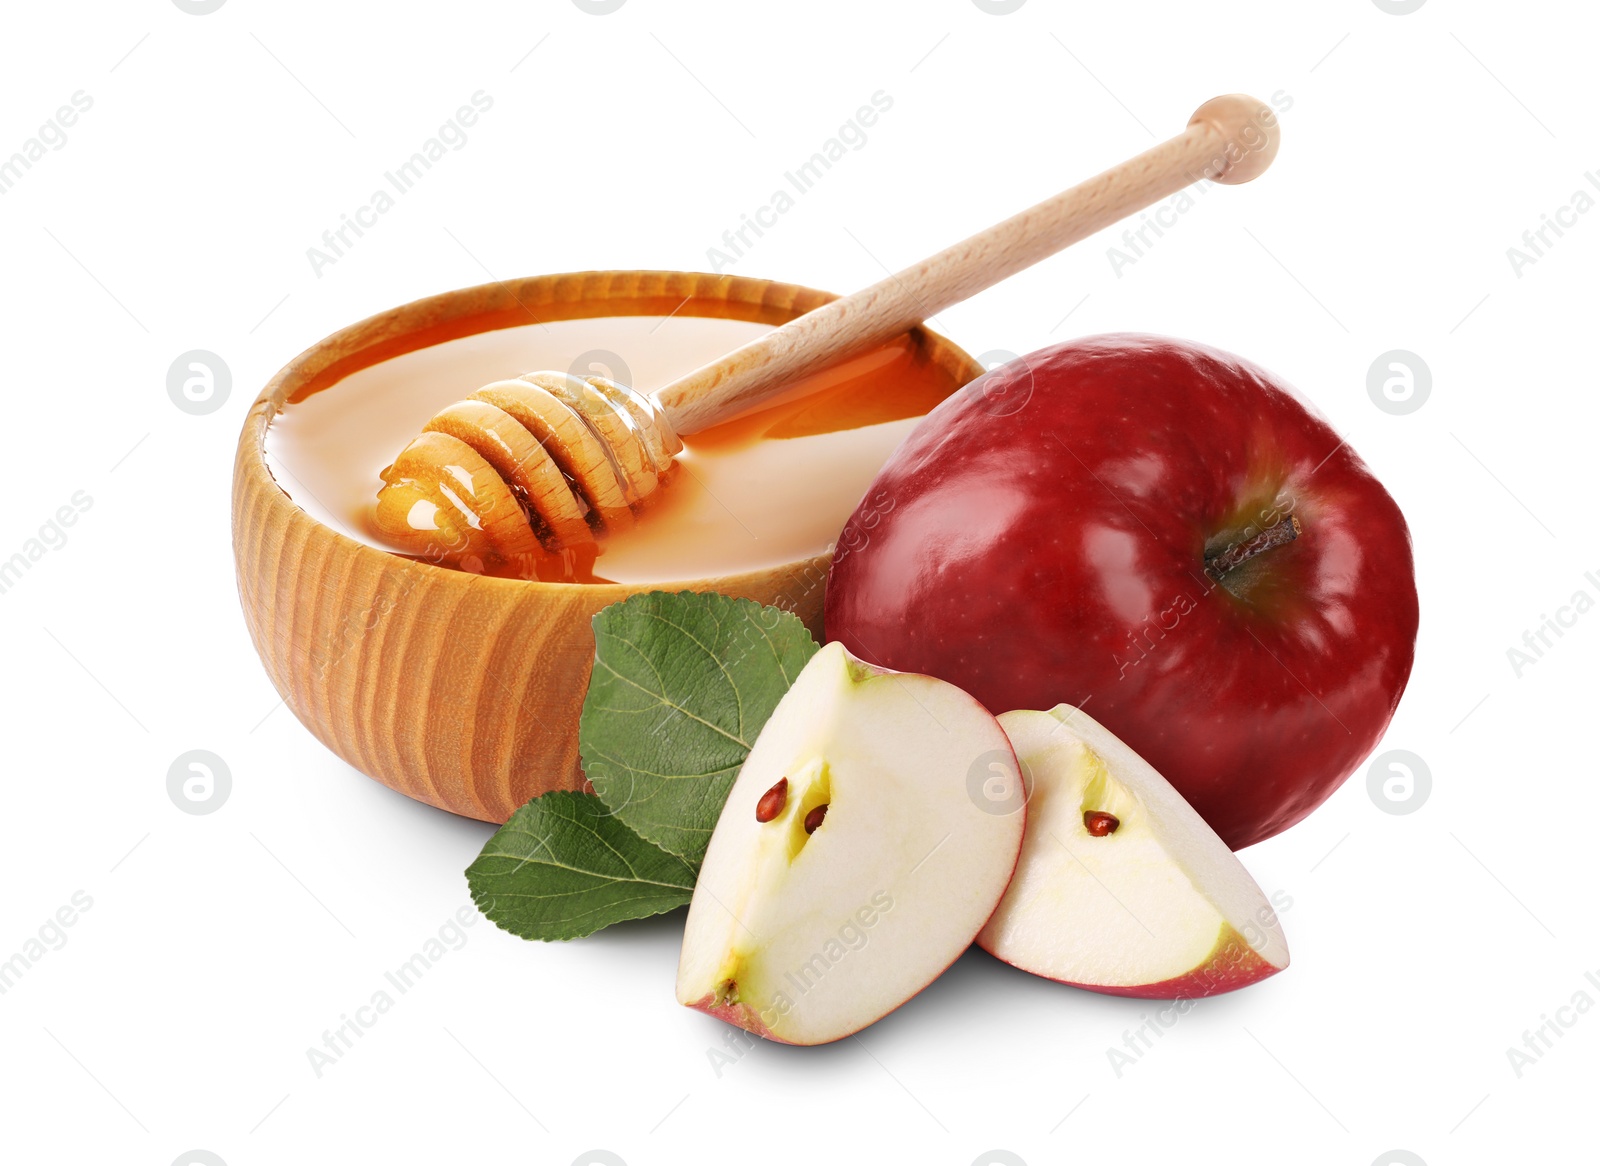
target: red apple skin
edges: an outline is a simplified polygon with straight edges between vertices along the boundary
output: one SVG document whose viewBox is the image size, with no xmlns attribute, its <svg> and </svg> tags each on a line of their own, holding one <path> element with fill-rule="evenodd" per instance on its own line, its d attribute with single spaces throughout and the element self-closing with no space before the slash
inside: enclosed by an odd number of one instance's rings
<svg viewBox="0 0 1600 1166">
<path fill-rule="evenodd" d="M 876 1016 L 864 1021 L 856 1028 L 812 1045 L 801 1045 L 774 1035 L 760 1018 L 759 1011 L 742 1004 L 716 1005 L 711 993 L 685 1007 L 716 1018 L 764 1039 L 791 1047 L 814 1047 L 844 1039 L 878 1022 L 917 998 L 974 946 L 978 946 L 975 936 L 973 941 L 959 950 L 957 954 L 909 997 Z M 1116 994 L 1138 994 L 1114 989 L 1090 989 Z M 1179 980 L 1168 981 L 1176 984 Z"/>
<path fill-rule="evenodd" d="M 713 994 L 709 994 L 686 1006 L 775 1043 L 798 1047 L 816 1047 L 800 1045 L 773 1034 L 761 1019 L 759 1011 L 743 1004 L 715 1004 Z M 976 945 L 975 936 L 973 941 L 964 947 L 909 997 L 874 1017 L 864 1020 L 857 1028 L 816 1044 L 832 1043 L 859 1032 L 908 1004 L 929 987 L 972 947 Z"/>
<path fill-rule="evenodd" d="M 1102 994 L 1145 999 L 1198 999 L 1234 991 L 1261 981 L 1283 970 L 1289 965 L 1277 966 L 1261 957 L 1235 928 L 1227 926 L 1220 932 L 1217 945 L 1202 964 L 1186 974 L 1150 984 L 1118 986 L 1082 983 L 1041 974 L 1026 968 L 1019 968 L 1066 985 Z"/>
<path fill-rule="evenodd" d="M 709 994 L 686 1006 L 709 1015 L 764 1039 L 783 1044 L 793 1044 L 773 1034 L 762 1021 L 758 1011 L 743 1004 L 715 1004 L 713 993 Z"/>
<path fill-rule="evenodd" d="M 1136 333 L 1083 338 L 1037 352 L 987 373 L 937 407 L 892 455 L 841 535 L 829 577 L 825 614 L 827 633 L 863 659 L 895 669 L 931 674 L 963 687 L 994 712 L 1078 704 L 1152 763 L 1234 850 L 1268 838 L 1300 820 L 1334 791 L 1381 739 L 1410 674 L 1419 619 L 1409 532 L 1394 500 L 1332 428 L 1309 412 L 1282 381 L 1243 360 L 1196 343 Z M 1292 514 L 1302 524 L 1299 538 L 1258 555 L 1217 585 L 1204 573 L 1205 552 L 1234 544 Z"/>
</svg>

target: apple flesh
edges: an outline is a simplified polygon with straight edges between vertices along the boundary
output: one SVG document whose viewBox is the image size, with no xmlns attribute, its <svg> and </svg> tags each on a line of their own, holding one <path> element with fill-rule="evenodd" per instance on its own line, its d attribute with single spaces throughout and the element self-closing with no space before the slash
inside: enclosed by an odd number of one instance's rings
<svg viewBox="0 0 1600 1166">
<path fill-rule="evenodd" d="M 719 816 L 692 898 L 677 978 L 677 1000 L 770 1039 L 807 1046 L 843 1038 L 890 1012 L 925 987 L 967 948 L 999 902 L 1019 858 L 1025 815 L 1020 776 L 1010 742 L 994 717 L 965 692 L 931 677 L 898 674 L 863 663 L 835 644 L 823 647 L 803 669 L 758 736 Z"/>
<path fill-rule="evenodd" d="M 1026 710 L 1004 713 L 999 720 L 1015 747 L 1029 793 L 1026 833 L 1021 859 L 1007 892 L 976 942 L 995 957 L 1033 974 L 1105 993 L 1152 998 L 1199 998 L 1244 987 L 1284 969 L 1289 959 L 1286 941 L 1267 898 L 1226 845 L 1150 765 L 1084 712 L 1067 705 L 1046 712 Z"/>
<path fill-rule="evenodd" d="M 939 405 L 897 448 L 841 535 L 827 584 L 825 628 L 854 654 L 883 666 L 939 676 L 969 691 L 994 712 L 1082 705 L 1159 770 L 1235 850 L 1271 836 L 1300 820 L 1336 789 L 1380 740 L 1410 675 L 1419 616 L 1408 532 L 1398 507 L 1340 435 L 1313 414 L 1275 376 L 1236 357 L 1194 343 L 1142 335 L 1110 335 L 1077 340 L 1030 354 L 993 370 Z"/>
</svg>

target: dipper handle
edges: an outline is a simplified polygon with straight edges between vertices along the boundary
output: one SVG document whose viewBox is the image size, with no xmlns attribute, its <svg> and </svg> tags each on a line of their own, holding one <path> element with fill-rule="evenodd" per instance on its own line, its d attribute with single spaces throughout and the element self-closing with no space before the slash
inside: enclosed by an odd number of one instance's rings
<svg viewBox="0 0 1600 1166">
<path fill-rule="evenodd" d="M 1278 121 L 1271 107 L 1246 95 L 1217 96 L 1198 108 L 1183 132 L 1120 164 L 851 295 L 829 302 L 652 393 L 655 404 L 676 433 L 696 433 L 766 400 L 799 377 L 899 335 L 945 309 L 1203 178 L 1230 185 L 1248 182 L 1267 169 L 1279 149 Z"/>
</svg>

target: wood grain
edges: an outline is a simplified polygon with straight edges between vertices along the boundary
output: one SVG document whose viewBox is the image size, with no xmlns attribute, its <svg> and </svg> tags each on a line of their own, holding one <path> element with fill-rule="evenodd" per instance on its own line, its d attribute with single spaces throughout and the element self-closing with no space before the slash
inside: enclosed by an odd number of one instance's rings
<svg viewBox="0 0 1600 1166">
<path fill-rule="evenodd" d="M 263 454 L 267 423 L 285 404 L 327 390 L 360 368 L 449 339 L 538 321 L 628 315 L 714 316 L 780 324 L 834 299 L 830 294 L 788 284 L 739 277 L 655 271 L 602 271 L 535 277 L 462 289 L 420 300 L 345 328 L 298 355 L 264 389 L 247 416 L 237 447 L 232 494 L 232 527 L 237 579 L 246 625 L 270 679 L 290 709 L 320 741 L 354 768 L 417 800 L 474 818 L 501 823 L 524 801 L 547 790 L 585 788 L 577 754 L 577 723 L 593 658 L 592 618 L 602 607 L 653 587 L 529 582 L 477 576 L 400 557 L 359 543 L 312 519 L 273 481 Z M 745 597 L 794 610 L 819 637 L 828 554 L 767 570 L 672 585 Z M 955 344 L 919 329 L 916 338 L 959 385 L 983 370 Z"/>
</svg>

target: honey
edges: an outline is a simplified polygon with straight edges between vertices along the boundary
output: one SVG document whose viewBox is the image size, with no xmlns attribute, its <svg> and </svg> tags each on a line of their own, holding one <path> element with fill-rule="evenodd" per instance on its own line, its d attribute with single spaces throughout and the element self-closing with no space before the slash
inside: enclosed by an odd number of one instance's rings
<svg viewBox="0 0 1600 1166">
<path fill-rule="evenodd" d="M 757 410 L 686 439 L 665 484 L 641 507 L 636 523 L 605 536 L 597 553 L 514 565 L 497 573 L 577 582 L 664 583 L 728 576 L 802 560 L 828 550 L 885 459 L 924 414 L 958 386 L 951 372 L 932 361 L 925 341 L 907 336 L 807 378 Z M 557 320 L 459 336 L 351 371 L 337 382 L 287 405 L 268 427 L 265 450 L 268 466 L 282 489 L 314 518 L 365 544 L 391 551 L 373 520 L 381 473 L 436 412 L 488 383 L 542 368 L 606 376 L 647 393 L 770 330 L 768 325 L 722 318 L 674 315 Z"/>
</svg>

